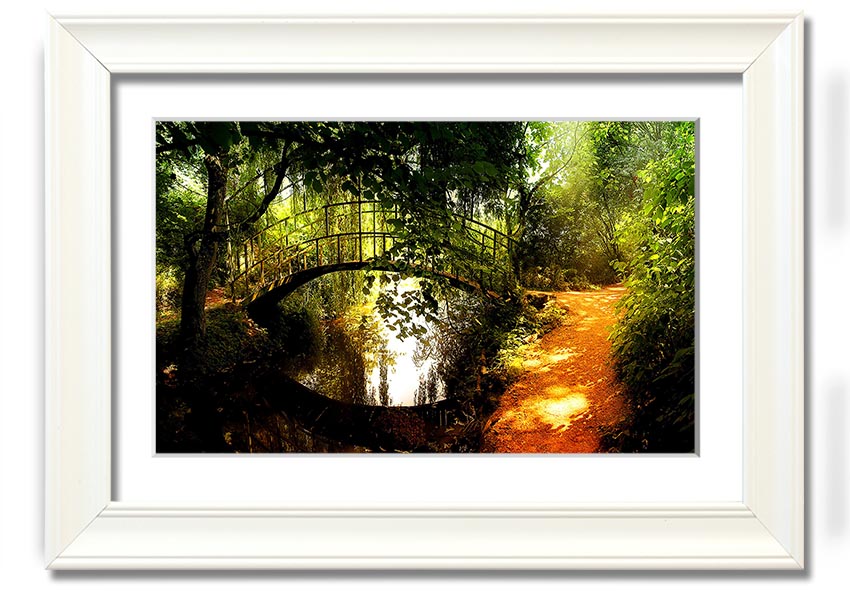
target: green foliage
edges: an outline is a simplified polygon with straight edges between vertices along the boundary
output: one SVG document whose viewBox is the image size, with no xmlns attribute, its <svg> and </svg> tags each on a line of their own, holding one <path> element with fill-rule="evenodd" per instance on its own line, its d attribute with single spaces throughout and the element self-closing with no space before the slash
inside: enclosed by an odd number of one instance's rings
<svg viewBox="0 0 850 600">
<path fill-rule="evenodd" d="M 156 161 L 156 251 L 157 267 L 174 267 L 183 270 L 186 257 L 185 250 L 185 237 L 200 227 L 203 218 L 206 201 L 204 190 L 193 182 L 191 177 L 187 172 L 188 164 L 169 161 Z"/>
<path fill-rule="evenodd" d="M 156 306 L 157 314 L 173 312 L 178 309 L 182 287 L 182 275 L 180 271 L 172 265 L 168 265 L 156 264 L 156 271 L 155 289 L 156 297 Z"/>
<path fill-rule="evenodd" d="M 501 388 L 504 383 L 500 374 L 493 370 L 492 362 L 503 342 L 502 337 L 505 331 L 511 328 L 516 312 L 516 305 L 499 302 L 494 302 L 483 297 L 452 288 L 439 291 L 440 311 L 436 320 L 431 323 L 431 332 L 427 352 L 436 360 L 434 373 L 445 385 L 445 397 L 460 404 L 470 416 L 486 404 L 488 393 Z"/>
<path fill-rule="evenodd" d="M 354 271 L 343 271 L 315 279 L 304 286 L 299 291 L 304 301 L 310 302 L 317 314 L 323 319 L 333 319 L 343 316 L 348 308 L 362 302 L 364 285 L 368 272 L 360 270 Z"/>
<path fill-rule="evenodd" d="M 296 294 L 288 298 L 278 305 L 277 310 L 262 323 L 268 333 L 271 351 L 282 354 L 289 360 L 303 362 L 308 360 L 321 350 L 323 335 L 321 323 L 322 315 L 321 310 L 316 304 L 301 294 Z"/>
<path fill-rule="evenodd" d="M 157 122 L 156 135 L 157 147 L 163 150 L 176 150 L 188 156 L 194 151 L 201 150 L 206 154 L 217 155 L 226 153 L 243 139 L 238 123 L 222 121 L 198 122 L 174 121 Z"/>
<path fill-rule="evenodd" d="M 555 329 L 565 323 L 568 313 L 565 309 L 560 306 L 556 301 L 550 301 L 545 304 L 542 309 L 538 310 L 534 318 L 541 334 L 544 334 Z"/>
<path fill-rule="evenodd" d="M 586 289 L 590 286 L 614 283 L 621 279 L 641 243 L 640 237 L 623 235 L 625 224 L 640 215 L 644 204 L 644 189 L 647 184 L 639 174 L 652 162 L 662 160 L 678 147 L 677 129 L 682 124 L 674 122 L 613 122 L 551 123 L 545 128 L 541 156 L 541 171 L 530 177 L 527 190 L 522 200 L 521 246 L 516 258 L 522 285 L 539 289 Z"/>
<path fill-rule="evenodd" d="M 552 123 L 543 155 L 547 165 L 532 188 L 524 214 L 524 224 L 519 262 L 522 284 L 544 289 L 564 289 L 583 287 L 584 283 L 607 284 L 618 280 L 618 275 L 610 263 L 624 259 L 616 237 L 616 225 L 625 213 L 640 202 L 636 173 L 648 159 L 638 150 L 644 144 L 637 123 L 630 122 Z"/>
<path fill-rule="evenodd" d="M 542 308 L 536 309 L 530 304 L 523 302 L 515 310 L 504 312 L 500 327 L 495 327 L 495 333 L 498 349 L 493 362 L 493 369 L 509 383 L 524 372 L 524 362 L 531 349 L 541 336 L 564 324 L 568 315 L 567 311 L 554 301 L 544 303 Z"/>
<path fill-rule="evenodd" d="M 695 269 L 694 132 L 693 123 L 681 123 L 676 130 L 676 146 L 663 157 L 652 161 L 639 173 L 644 189 L 644 206 L 621 230 L 619 237 L 636 247 L 633 259 L 618 265 L 629 276 L 626 282 L 629 292 L 622 301 L 623 316 L 612 336 L 613 352 L 619 374 L 632 392 L 635 418 L 629 437 L 618 442 L 625 450 L 676 451 L 692 451 L 694 443 L 694 393 L 695 375 L 694 352 Z"/>
<path fill-rule="evenodd" d="M 566 269 L 556 265 L 552 265 L 542 266 L 536 265 L 526 268 L 521 274 L 520 283 L 524 288 L 529 289 L 545 291 L 561 291 L 571 288 L 566 279 Z"/>
<path fill-rule="evenodd" d="M 210 378 L 217 377 L 232 371 L 239 365 L 259 360 L 266 361 L 273 356 L 282 359 L 288 364 L 310 369 L 312 361 L 323 345 L 323 335 L 321 323 L 322 314 L 316 303 L 297 294 L 280 305 L 262 326 L 253 321 L 242 308 L 233 303 L 207 310 L 207 330 L 201 345 L 193 355 L 189 371 L 183 369 L 179 335 L 179 314 L 174 312 L 160 314 L 157 320 L 156 337 L 157 363 L 160 369 L 172 364 L 177 366 L 177 377 L 191 371 L 190 377 Z"/>
<path fill-rule="evenodd" d="M 232 371 L 234 367 L 267 354 L 270 348 L 266 332 L 249 319 L 246 313 L 232 304 L 221 308 L 209 310 L 207 316 L 207 333 L 193 360 L 191 367 L 192 376 L 205 378 L 217 376 Z M 156 334 L 157 364 L 161 367 L 178 362 L 180 351 L 178 335 L 179 331 L 179 319 L 173 316 L 158 320 Z M 178 377 L 182 374 L 178 368 Z"/>
<path fill-rule="evenodd" d="M 213 248 L 203 257 L 217 256 L 212 274 L 207 268 L 197 286 L 226 285 L 236 270 L 234 251 L 242 249 L 241 261 L 255 260 L 262 244 L 271 247 L 306 239 L 305 223 L 290 222 L 288 231 L 267 227 L 269 214 L 296 213 L 296 200 L 302 209 L 353 199 L 369 201 L 392 213 L 390 247 L 383 255 L 370 257 L 379 269 L 393 266 L 415 276 L 419 265 L 447 271 L 461 263 L 486 277 L 498 268 L 494 261 L 483 261 L 471 251 L 467 234 L 455 218 L 456 213 L 496 220 L 507 211 L 509 190 L 516 186 L 535 159 L 525 136 L 533 137 L 540 127 L 521 122 L 315 122 L 157 122 L 157 261 L 184 269 L 198 261 L 197 247 Z M 206 159 L 213 157 L 224 167 L 227 177 L 224 204 L 210 213 L 206 204 Z M 323 218 L 324 235 L 333 235 L 334 224 Z M 427 307 L 427 289 L 422 303 L 409 305 L 408 311 Z M 334 209 L 333 219 L 352 217 Z M 183 297 L 195 299 L 203 294 L 196 293 Z"/>
<path fill-rule="evenodd" d="M 400 273 L 381 273 L 377 275 L 367 275 L 365 290 L 369 291 L 376 278 L 380 284 L 380 291 L 374 303 L 378 313 L 384 320 L 388 329 L 393 332 L 401 339 L 413 336 L 423 336 L 426 332 L 425 322 L 436 323 L 439 319 L 439 304 L 436 296 L 435 283 L 432 279 L 419 278 L 415 288 L 401 286 L 406 277 Z"/>
</svg>

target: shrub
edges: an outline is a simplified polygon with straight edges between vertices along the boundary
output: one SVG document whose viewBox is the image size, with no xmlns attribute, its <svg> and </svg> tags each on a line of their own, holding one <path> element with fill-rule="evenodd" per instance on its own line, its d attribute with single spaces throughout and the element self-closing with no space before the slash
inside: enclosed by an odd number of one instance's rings
<svg viewBox="0 0 850 600">
<path fill-rule="evenodd" d="M 175 311 L 179 306 L 183 282 L 180 272 L 175 266 L 157 264 L 156 269 L 155 290 L 156 288 L 156 310 L 158 314 Z"/>
<path fill-rule="evenodd" d="M 556 328 L 565 322 L 568 312 L 555 301 L 549 301 L 539 310 L 527 304 L 520 311 L 516 311 L 507 318 L 498 321 L 502 327 L 494 327 L 493 331 L 498 344 L 498 351 L 493 362 L 493 368 L 509 382 L 520 376 L 525 370 L 524 362 L 531 347 L 540 336 Z"/>
<path fill-rule="evenodd" d="M 566 310 L 555 301 L 551 301 L 546 303 L 542 309 L 538 311 L 535 317 L 538 326 L 542 333 L 547 333 L 558 327 L 564 323 L 568 314 Z"/>
<path fill-rule="evenodd" d="M 294 359 L 306 359 L 321 350 L 323 338 L 321 320 L 321 309 L 312 302 L 307 301 L 299 295 L 293 295 L 279 304 L 276 311 L 262 324 L 267 328 L 272 349 Z"/>
<path fill-rule="evenodd" d="M 621 301 L 622 317 L 612 335 L 612 349 L 618 373 L 632 394 L 634 421 L 628 436 L 619 442 L 623 450 L 641 450 L 687 452 L 694 449 L 694 411 L 695 375 L 694 352 L 695 333 L 694 178 L 694 147 L 693 124 L 685 123 L 679 126 L 679 146 L 661 160 L 652 162 L 640 173 L 645 185 L 645 203 L 642 214 L 630 221 L 628 228 L 620 233 L 633 243 L 637 240 L 635 257 L 621 267 L 628 276 L 626 282 L 629 292 Z"/>
<path fill-rule="evenodd" d="M 580 274 L 570 279 L 568 286 L 570 290 L 577 291 L 585 291 L 589 290 L 598 289 L 598 286 L 592 284 L 584 274 Z"/>
<path fill-rule="evenodd" d="M 206 334 L 193 358 L 192 368 L 196 376 L 207 377 L 231 371 L 234 367 L 247 361 L 254 360 L 269 349 L 269 342 L 267 332 L 255 324 L 242 309 L 230 304 L 223 307 L 212 309 L 207 312 Z M 158 368 L 162 369 L 171 364 L 180 364 L 182 349 L 179 345 L 179 316 L 170 315 L 159 319 L 156 328 L 156 347 Z"/>
</svg>

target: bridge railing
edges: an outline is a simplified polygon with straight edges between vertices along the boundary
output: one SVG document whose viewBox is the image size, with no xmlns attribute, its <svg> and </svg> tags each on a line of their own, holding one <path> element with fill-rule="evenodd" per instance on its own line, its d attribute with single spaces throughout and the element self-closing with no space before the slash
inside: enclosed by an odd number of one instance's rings
<svg viewBox="0 0 850 600">
<path fill-rule="evenodd" d="M 230 295 L 234 298 L 246 298 L 281 284 L 291 275 L 310 268 L 347 263 L 364 263 L 383 256 L 395 246 L 398 236 L 393 219 L 399 218 L 395 210 L 386 209 L 378 202 L 354 200 L 333 203 L 291 214 L 265 226 L 239 242 L 231 242 L 228 260 L 231 274 Z M 497 229 L 464 216 L 457 215 L 464 241 L 460 247 L 455 243 L 451 249 L 443 248 L 416 262 L 417 268 L 468 280 L 486 289 L 499 289 L 508 283 L 514 240 Z"/>
</svg>

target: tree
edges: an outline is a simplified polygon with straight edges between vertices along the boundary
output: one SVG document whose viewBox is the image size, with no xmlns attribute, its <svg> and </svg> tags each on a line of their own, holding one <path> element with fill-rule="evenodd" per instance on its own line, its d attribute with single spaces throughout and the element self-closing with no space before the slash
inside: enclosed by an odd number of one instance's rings
<svg viewBox="0 0 850 600">
<path fill-rule="evenodd" d="M 190 355 L 198 346 L 205 332 L 204 302 L 222 242 L 251 229 L 286 188 L 298 185 L 321 194 L 332 186 L 367 200 L 374 200 L 395 211 L 395 244 L 385 259 L 405 266 L 464 258 L 465 239 L 455 225 L 453 213 L 460 210 L 473 215 L 477 209 L 498 213 L 508 189 L 526 169 L 525 127 L 522 123 L 502 122 L 241 122 L 162 122 L 157 124 L 157 156 L 164 164 L 157 172 L 179 163 L 185 173 L 204 173 L 206 196 L 203 223 L 185 235 L 185 277 L 181 307 L 181 341 Z M 225 223 L 225 206 L 241 188 L 262 181 L 264 189 L 251 209 L 234 223 Z M 264 164 L 256 176 L 248 177 L 242 169 L 260 157 L 274 162 Z"/>
<path fill-rule="evenodd" d="M 674 124 L 665 122 L 575 122 L 549 124 L 540 161 L 542 170 L 530 179 L 529 189 L 536 194 L 525 206 L 521 264 L 525 281 L 530 285 L 558 287 L 572 281 L 599 283 L 610 283 L 621 278 L 635 248 L 619 234 L 621 228 L 643 204 L 643 180 L 637 175 L 650 161 L 662 158 L 674 145 L 672 131 Z"/>
<path fill-rule="evenodd" d="M 224 122 L 188 123 L 159 122 L 157 129 L 157 153 L 180 152 L 188 159 L 201 157 L 201 162 L 206 173 L 206 205 L 202 228 L 185 236 L 184 247 L 187 257 L 181 305 L 181 319 L 180 336 L 184 347 L 190 354 L 196 350 L 205 332 L 205 298 L 213 268 L 218 255 L 219 245 L 231 232 L 223 224 L 229 168 L 238 162 L 247 148 L 242 144 L 243 136 L 237 124 Z M 272 169 L 276 177 L 271 188 L 253 214 L 249 216 L 237 225 L 236 229 L 244 228 L 254 223 L 265 211 L 272 200 L 279 194 L 287 168 L 287 150 L 290 144 L 284 144 L 284 150 L 279 161 Z"/>
<path fill-rule="evenodd" d="M 521 242 L 517 259 L 517 271 L 521 281 L 532 287 L 559 287 L 564 284 L 565 273 L 575 259 L 580 245 L 579 235 L 585 228 L 583 224 L 591 208 L 577 202 L 564 201 L 569 189 L 582 201 L 586 195 L 574 191 L 587 182 L 585 166 L 590 156 L 588 138 L 589 122 L 554 122 L 537 124 L 532 143 L 536 146 L 536 171 L 531 172 L 519 196 L 516 233 Z"/>
</svg>

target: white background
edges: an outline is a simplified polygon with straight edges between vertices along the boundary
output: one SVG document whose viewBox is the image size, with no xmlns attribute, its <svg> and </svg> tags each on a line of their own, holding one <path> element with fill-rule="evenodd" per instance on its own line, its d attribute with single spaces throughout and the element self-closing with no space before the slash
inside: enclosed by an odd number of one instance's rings
<svg viewBox="0 0 850 600">
<path fill-rule="evenodd" d="M 839 597 L 846 594 L 850 546 L 847 515 L 850 474 L 847 437 L 850 390 L 847 343 L 848 260 L 847 151 L 850 72 L 846 8 L 836 0 L 671 2 L 644 0 L 641 10 L 748 11 L 805 9 L 807 16 L 807 233 L 808 237 L 807 422 L 807 572 L 790 574 L 701 574 L 605 573 L 322 574 L 122 574 L 48 573 L 43 570 L 43 212 L 43 39 L 46 10 L 56 13 L 86 10 L 105 13 L 115 9 L 108 2 L 29 3 L 25 6 L 5 8 L 0 28 L 5 83 L 3 87 L 3 142 L 0 146 L 0 224 L 0 255 L 3 261 L 0 319 L 2 409 L 0 421 L 0 593 L 6 597 L 119 598 L 230 598 L 238 596 L 380 598 L 491 598 L 587 596 L 597 598 L 703 598 L 757 596 L 768 598 Z M 121 7 L 128 14 L 161 11 L 174 13 L 243 11 L 317 13 L 323 3 L 243 2 L 236 4 L 208 0 L 195 6 L 187 2 L 152 0 Z M 486 5 L 491 14 L 543 7 L 589 11 L 636 11 L 634 2 L 512 3 L 490 1 Z M 411 9 L 464 13 L 471 6 L 455 1 L 410 4 Z M 357 4 L 379 14 L 400 2 Z M 354 3 L 339 3 L 346 12 L 354 12 Z"/>
<path fill-rule="evenodd" d="M 505 83 L 504 78 L 384 78 L 252 78 L 227 85 L 206 77 L 187 82 L 122 76 L 113 85 L 115 177 L 113 211 L 118 252 L 114 264 L 117 326 L 115 389 L 117 443 L 115 500 L 136 504 L 221 505 L 225 503 L 308 506 L 339 503 L 370 506 L 400 503 L 406 506 L 440 503 L 452 506 L 573 502 L 734 502 L 742 500 L 742 267 L 741 78 L 623 78 L 619 79 L 528 77 Z M 152 122 L 157 118 L 402 118 L 548 119 L 556 117 L 620 119 L 638 117 L 683 120 L 699 117 L 699 256 L 700 398 L 711 399 L 701 403 L 699 455 L 511 456 L 289 455 L 267 456 L 152 456 L 153 302 Z"/>
</svg>

